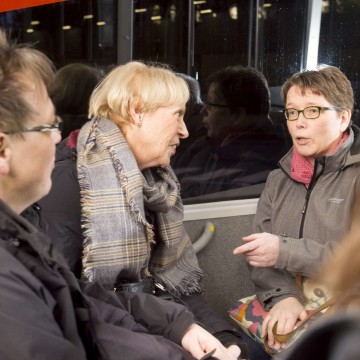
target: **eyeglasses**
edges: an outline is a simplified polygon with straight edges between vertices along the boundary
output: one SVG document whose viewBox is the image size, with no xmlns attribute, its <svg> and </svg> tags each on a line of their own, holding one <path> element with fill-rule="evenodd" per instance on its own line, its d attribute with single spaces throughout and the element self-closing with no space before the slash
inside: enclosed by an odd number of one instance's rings
<svg viewBox="0 0 360 360">
<path fill-rule="evenodd" d="M 226 108 L 230 108 L 231 106 L 225 104 L 221 104 L 213 103 L 205 101 L 204 104 L 204 106 L 208 108 L 213 107 Z"/>
<path fill-rule="evenodd" d="M 285 118 L 289 121 L 294 121 L 298 119 L 301 112 L 303 115 L 306 119 L 315 119 L 319 117 L 320 117 L 321 111 L 322 110 L 327 110 L 342 111 L 342 109 L 337 107 L 328 107 L 314 106 L 310 106 L 301 110 L 293 109 L 295 108 L 290 108 L 283 110 Z"/>
<path fill-rule="evenodd" d="M 63 121 L 60 116 L 55 115 L 55 122 L 51 124 L 46 124 L 27 129 L 26 129 L 19 131 L 13 131 L 7 132 L 4 134 L 12 135 L 10 134 L 29 132 L 52 132 L 59 131 L 61 132 L 63 128 Z"/>
</svg>

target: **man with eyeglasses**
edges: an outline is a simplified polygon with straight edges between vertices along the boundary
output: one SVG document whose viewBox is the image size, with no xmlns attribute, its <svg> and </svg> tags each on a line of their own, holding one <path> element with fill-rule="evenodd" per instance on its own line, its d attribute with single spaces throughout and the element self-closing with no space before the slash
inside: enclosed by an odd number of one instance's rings
<svg viewBox="0 0 360 360">
<path fill-rule="evenodd" d="M 206 135 L 193 143 L 176 162 L 174 168 L 179 178 L 183 198 L 209 194 L 232 189 L 236 189 L 265 182 L 269 172 L 277 167 L 278 160 L 285 154 L 288 149 L 285 138 L 285 129 L 280 125 L 280 132 L 270 118 L 270 93 L 266 79 L 262 73 L 253 68 L 238 66 L 231 66 L 212 73 L 207 80 L 207 98 L 201 111 L 202 120 L 206 130 Z"/>
<path fill-rule="evenodd" d="M 214 337 L 194 322 L 194 317 L 184 306 L 160 299 L 148 294 L 127 293 L 106 291 L 94 283 L 83 284 L 76 279 L 60 253 L 46 236 L 19 215 L 23 210 L 49 192 L 51 185 L 51 173 L 54 166 L 55 146 L 61 139 L 60 127 L 61 119 L 55 115 L 55 108 L 48 95 L 54 74 L 53 65 L 45 55 L 31 48 L 9 44 L 4 32 L 0 30 L 0 291 L 0 358 L 4 360 L 13 359 L 29 360 L 54 359 L 190 359 L 215 356 L 220 359 L 236 360 L 241 350 L 233 344 L 227 349 Z"/>
<path fill-rule="evenodd" d="M 267 336 L 269 345 L 279 351 L 282 345 L 274 341 L 273 330 L 275 323 L 279 334 L 289 333 L 307 314 L 304 295 L 295 280 L 314 278 L 324 262 L 332 255 L 347 230 L 348 218 L 354 191 L 354 186 L 360 160 L 360 149 L 359 128 L 351 124 L 351 116 L 354 105 L 354 96 L 350 81 L 339 69 L 333 66 L 321 66 L 317 69 L 305 71 L 295 74 L 286 81 L 282 88 L 281 92 L 285 107 L 284 113 L 293 144 L 292 148 L 279 162 L 280 168 L 270 173 L 264 190 L 259 201 L 253 225 L 253 234 L 242 238 L 245 244 L 235 249 L 233 254 L 244 254 L 250 266 L 257 297 L 264 310 L 269 311 L 262 324 L 262 337 Z M 313 296 L 322 304 L 324 292 L 315 289 Z"/>
</svg>

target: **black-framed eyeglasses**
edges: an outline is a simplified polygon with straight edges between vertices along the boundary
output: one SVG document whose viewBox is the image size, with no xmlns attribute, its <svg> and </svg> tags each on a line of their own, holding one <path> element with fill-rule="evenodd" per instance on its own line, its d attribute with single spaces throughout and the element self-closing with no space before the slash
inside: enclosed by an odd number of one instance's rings
<svg viewBox="0 0 360 360">
<path fill-rule="evenodd" d="M 320 117 L 321 111 L 322 110 L 329 110 L 340 111 L 344 110 L 338 107 L 329 107 L 313 106 L 309 106 L 301 110 L 296 109 L 292 108 L 288 108 L 284 110 L 283 111 L 285 118 L 289 121 L 294 121 L 298 119 L 301 112 L 303 115 L 306 119 L 315 119 L 319 117 Z"/>
<path fill-rule="evenodd" d="M 231 108 L 231 106 L 230 105 L 222 104 L 214 103 L 206 101 L 204 102 L 204 106 L 208 108 L 211 107 L 227 108 Z"/>
<path fill-rule="evenodd" d="M 55 120 L 55 122 L 51 124 L 46 124 L 27 129 L 22 130 L 20 131 L 6 132 L 4 133 L 10 135 L 12 134 L 30 132 L 51 132 L 60 131 L 61 133 L 63 126 L 63 121 L 61 117 L 56 115 Z"/>
</svg>

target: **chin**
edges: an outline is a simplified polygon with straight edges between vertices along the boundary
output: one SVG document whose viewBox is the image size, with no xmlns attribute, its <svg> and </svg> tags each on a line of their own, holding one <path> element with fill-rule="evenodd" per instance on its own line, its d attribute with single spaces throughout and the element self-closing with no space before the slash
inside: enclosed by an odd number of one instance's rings
<svg viewBox="0 0 360 360">
<path fill-rule="evenodd" d="M 51 189 L 52 183 L 51 179 L 48 179 L 50 180 L 45 183 L 43 183 L 43 186 L 41 188 L 41 194 L 38 200 L 39 200 L 44 197 L 49 193 Z"/>
</svg>

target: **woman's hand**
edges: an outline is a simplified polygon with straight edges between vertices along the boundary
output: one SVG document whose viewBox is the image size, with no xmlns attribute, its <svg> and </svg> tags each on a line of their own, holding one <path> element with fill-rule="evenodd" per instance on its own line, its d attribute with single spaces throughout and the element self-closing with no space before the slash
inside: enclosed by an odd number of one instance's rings
<svg viewBox="0 0 360 360">
<path fill-rule="evenodd" d="M 245 255 L 249 264 L 255 267 L 270 267 L 275 265 L 278 257 L 279 251 L 279 243 L 280 241 L 278 236 L 268 233 L 257 233 L 241 238 L 247 243 L 234 249 L 233 253 L 234 255 L 243 254 Z"/>
<path fill-rule="evenodd" d="M 216 350 L 213 356 L 220 360 L 236 360 L 239 356 L 241 351 L 238 346 L 232 345 L 228 348 L 226 348 L 213 336 L 203 328 L 196 324 L 192 324 L 187 330 L 184 335 L 182 339 L 181 344 L 183 348 L 190 352 L 195 359 L 201 359 L 205 354 L 210 352 L 215 349 Z"/>
<path fill-rule="evenodd" d="M 277 303 L 270 311 L 267 317 L 263 321 L 261 337 L 264 338 L 266 334 L 268 337 L 268 344 L 273 348 L 280 349 L 282 344 L 275 342 L 272 330 L 275 323 L 277 322 L 277 334 L 284 334 L 289 332 L 293 330 L 298 322 L 304 320 L 307 315 L 306 311 L 302 304 L 294 297 L 289 297 Z"/>
</svg>

